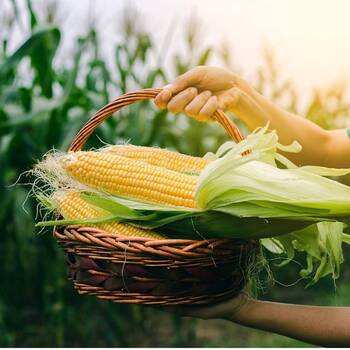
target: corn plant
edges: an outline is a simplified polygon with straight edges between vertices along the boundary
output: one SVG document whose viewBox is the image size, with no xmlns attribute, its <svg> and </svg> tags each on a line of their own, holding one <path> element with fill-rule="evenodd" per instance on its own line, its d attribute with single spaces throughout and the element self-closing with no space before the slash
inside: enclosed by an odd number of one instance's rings
<svg viewBox="0 0 350 350">
<path fill-rule="evenodd" d="M 56 64 L 57 52 L 61 44 L 61 30 L 56 20 L 57 3 L 49 1 L 40 17 L 35 2 L 25 1 L 27 23 L 22 23 L 16 0 L 12 0 L 8 11 L 1 8 L 0 29 L 0 196 L 1 200 L 0 223 L 2 230 L 0 237 L 0 268 L 2 281 L 0 291 L 0 345 L 5 346 L 195 346 L 206 345 L 196 338 L 195 322 L 167 316 L 156 310 L 134 306 L 112 304 L 77 295 L 65 277 L 64 257 L 48 230 L 39 235 L 34 226 L 34 219 L 37 215 L 35 199 L 28 198 L 29 186 L 14 185 L 18 179 L 20 184 L 32 180 L 22 174 L 29 170 L 52 147 L 65 151 L 84 122 L 97 110 L 116 96 L 135 89 L 164 85 L 176 76 L 199 64 L 210 64 L 212 56 L 222 58 L 222 64 L 234 68 L 227 47 L 203 47 L 197 21 L 190 20 L 184 40 L 187 46 L 186 54 L 172 56 L 170 69 L 162 66 L 159 58 L 165 53 L 154 45 L 153 38 L 136 13 L 131 10 L 125 13 L 121 27 L 121 40 L 115 46 L 112 67 L 108 66 L 100 50 L 101 34 L 92 26 L 75 40 L 74 50 L 63 63 Z M 147 102 L 141 102 L 122 111 L 114 118 L 109 118 L 96 132 L 86 147 L 101 146 L 100 140 L 112 144 L 126 141 L 145 146 L 156 145 L 195 155 L 202 155 L 207 151 L 214 151 L 228 136 L 215 124 L 200 124 L 180 114 L 173 116 Z M 345 125 L 344 117 L 350 110 L 343 87 L 317 95 L 310 102 L 306 115 L 327 128 Z M 282 99 L 288 108 L 296 110 L 298 96 L 289 83 L 279 80 L 270 55 L 258 72 L 258 89 L 265 93 L 270 90 L 270 97 L 278 101 Z M 15 26 L 21 26 L 27 34 L 17 48 L 10 52 L 9 46 Z"/>
</svg>

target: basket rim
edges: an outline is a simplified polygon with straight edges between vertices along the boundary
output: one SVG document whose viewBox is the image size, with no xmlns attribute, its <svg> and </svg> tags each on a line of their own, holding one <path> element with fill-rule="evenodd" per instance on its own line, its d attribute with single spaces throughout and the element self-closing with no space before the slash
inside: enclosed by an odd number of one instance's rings
<svg viewBox="0 0 350 350">
<path fill-rule="evenodd" d="M 133 257 L 136 262 L 138 256 L 147 260 L 151 257 L 174 260 L 174 259 L 187 260 L 203 259 L 208 257 L 221 259 L 225 257 L 232 256 L 233 251 L 241 252 L 248 250 L 255 249 L 260 246 L 259 241 L 255 240 L 213 238 L 205 240 L 183 239 L 166 239 L 164 240 L 147 237 L 128 236 L 115 234 L 98 228 L 78 225 L 70 225 L 66 226 L 57 226 L 54 230 L 53 234 L 55 238 L 63 247 L 81 251 L 98 249 L 104 252 L 106 256 L 111 252 L 118 256 L 118 251 L 122 255 L 128 254 L 128 257 Z"/>
</svg>

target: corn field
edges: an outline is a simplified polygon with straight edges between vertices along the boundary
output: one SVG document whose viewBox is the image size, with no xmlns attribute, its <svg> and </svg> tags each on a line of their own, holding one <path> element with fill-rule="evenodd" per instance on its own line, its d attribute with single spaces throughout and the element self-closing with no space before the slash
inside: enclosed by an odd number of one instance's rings
<svg viewBox="0 0 350 350">
<path fill-rule="evenodd" d="M 94 112 L 120 94 L 140 88 L 163 86 L 177 75 L 195 66 L 209 64 L 214 57 L 224 66 L 235 69 L 226 43 L 217 47 L 202 47 L 199 26 L 190 16 L 183 40 L 187 50 L 185 56 L 179 53 L 173 56 L 170 67 L 161 67 L 154 58 L 160 54 L 146 25 L 135 28 L 134 22 L 143 23 L 142 18 L 131 7 L 125 11 L 121 28 L 121 40 L 113 47 L 112 67 L 107 63 L 100 50 L 101 34 L 92 26 L 75 39 L 74 50 L 63 62 L 55 63 L 61 43 L 62 30 L 55 17 L 55 7 L 60 3 L 49 1 L 44 9 L 39 9 L 30 0 L 26 2 L 26 22 L 27 34 L 14 50 L 8 50 L 11 34 L 19 22 L 17 2 L 13 0 L 0 19 L 0 197 L 1 201 L 0 222 L 0 266 L 1 276 L 0 299 L 0 346 L 40 347 L 47 346 L 61 347 L 158 346 L 242 346 L 303 345 L 278 336 L 261 334 L 219 321 L 199 321 L 181 318 L 152 308 L 109 303 L 78 295 L 66 279 L 64 258 L 49 230 L 41 231 L 34 227 L 34 219 L 39 215 L 35 199 L 28 197 L 30 177 L 24 174 L 50 149 L 66 150 L 81 126 Z M 182 115 L 171 116 L 164 110 L 157 110 L 153 103 L 142 102 L 121 111 L 117 118 L 109 118 L 90 139 L 87 148 L 101 146 L 101 141 L 111 144 L 129 141 L 136 145 L 165 147 L 196 156 L 215 149 L 228 138 L 217 124 L 200 124 Z M 304 110 L 299 110 L 299 96 L 290 81 L 280 81 L 272 51 L 265 50 L 264 64 L 256 70 L 255 88 L 287 109 L 300 113 L 326 128 L 345 127 L 350 113 L 350 106 L 344 86 L 333 86 L 316 91 Z M 264 296 L 274 300 L 298 302 L 314 302 L 314 288 L 306 290 L 298 284 L 287 289 L 281 285 L 295 278 L 295 266 L 291 265 L 280 277 L 277 267 L 274 275 L 278 281 Z M 332 280 L 326 280 L 317 285 L 319 303 L 334 303 L 335 294 Z M 340 279 L 337 291 L 338 297 L 349 301 L 349 289 Z M 344 279 L 349 274 L 344 267 Z M 248 131 L 237 121 L 243 131 Z"/>
</svg>

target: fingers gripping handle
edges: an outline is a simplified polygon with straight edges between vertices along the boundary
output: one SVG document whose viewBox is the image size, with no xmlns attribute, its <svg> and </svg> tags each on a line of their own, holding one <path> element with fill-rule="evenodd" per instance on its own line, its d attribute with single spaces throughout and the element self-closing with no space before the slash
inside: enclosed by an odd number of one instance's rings
<svg viewBox="0 0 350 350">
<path fill-rule="evenodd" d="M 88 139 L 97 127 L 107 118 L 117 111 L 127 106 L 139 101 L 155 98 L 162 89 L 156 88 L 150 88 L 124 94 L 102 108 L 91 117 L 78 133 L 70 146 L 69 151 L 77 151 L 81 150 Z M 222 110 L 217 110 L 214 115 L 214 118 L 221 124 L 232 139 L 236 142 L 243 140 L 243 137 L 236 125 Z"/>
</svg>

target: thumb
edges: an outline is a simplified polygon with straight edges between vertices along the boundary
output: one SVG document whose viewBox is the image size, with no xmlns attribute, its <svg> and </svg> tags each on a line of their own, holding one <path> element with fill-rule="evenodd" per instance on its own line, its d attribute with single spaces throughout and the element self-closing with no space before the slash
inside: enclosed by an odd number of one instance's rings
<svg viewBox="0 0 350 350">
<path fill-rule="evenodd" d="M 174 82 L 170 85 L 169 89 L 170 89 L 173 95 L 178 93 L 189 87 L 197 85 L 200 82 L 201 78 L 200 70 L 197 68 L 195 68 L 177 77 Z"/>
<path fill-rule="evenodd" d="M 171 89 L 172 85 L 171 82 L 170 84 L 165 85 L 161 88 L 164 90 L 165 89 Z"/>
<path fill-rule="evenodd" d="M 171 88 L 172 84 L 168 84 L 164 86 L 163 85 L 162 89 L 157 96 L 156 96 L 154 101 L 157 106 L 162 109 L 165 109 L 168 103 L 172 97 L 173 95 L 171 91 Z"/>
</svg>

